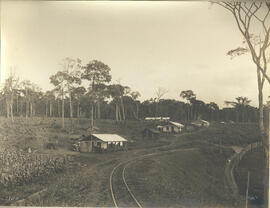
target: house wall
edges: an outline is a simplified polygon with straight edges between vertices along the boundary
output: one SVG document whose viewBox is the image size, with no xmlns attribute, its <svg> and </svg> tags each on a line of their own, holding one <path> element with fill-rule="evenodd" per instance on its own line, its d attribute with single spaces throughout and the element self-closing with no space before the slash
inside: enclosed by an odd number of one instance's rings
<svg viewBox="0 0 270 208">
<path fill-rule="evenodd" d="M 169 133 L 175 132 L 176 133 L 180 133 L 181 132 L 181 128 L 179 128 L 175 126 L 164 126 L 163 128 L 162 126 L 162 130 L 161 128 L 162 132 Z"/>
<path fill-rule="evenodd" d="M 174 132 L 177 133 L 181 132 L 181 129 L 177 127 L 174 127 Z"/>
<path fill-rule="evenodd" d="M 108 145 L 107 143 L 103 142 L 101 144 L 101 148 L 103 149 L 107 149 Z"/>
</svg>

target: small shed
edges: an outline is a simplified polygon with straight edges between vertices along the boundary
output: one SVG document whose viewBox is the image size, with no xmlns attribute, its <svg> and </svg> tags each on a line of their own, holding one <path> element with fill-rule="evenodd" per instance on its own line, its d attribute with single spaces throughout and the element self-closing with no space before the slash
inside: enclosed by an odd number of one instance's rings
<svg viewBox="0 0 270 208">
<path fill-rule="evenodd" d="M 157 127 L 160 132 L 169 133 L 179 133 L 183 130 L 184 126 L 183 124 L 176 122 L 169 121 L 167 124 L 162 126 L 162 125 L 157 126 Z"/>
<path fill-rule="evenodd" d="M 91 139 L 94 152 L 95 151 L 101 152 L 102 151 L 110 151 L 125 150 L 127 146 L 127 140 L 120 136 L 116 134 L 91 134 Z"/>
<path fill-rule="evenodd" d="M 145 138 L 145 137 L 148 138 L 153 138 L 157 139 L 159 136 L 160 132 L 155 129 L 151 128 L 145 128 L 142 132 L 142 137 Z"/>
</svg>

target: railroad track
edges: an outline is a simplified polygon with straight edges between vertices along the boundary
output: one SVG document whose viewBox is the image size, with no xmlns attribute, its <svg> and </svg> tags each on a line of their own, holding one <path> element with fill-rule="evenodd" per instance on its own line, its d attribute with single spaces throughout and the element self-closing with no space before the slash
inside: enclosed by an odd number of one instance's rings
<svg viewBox="0 0 270 208">
<path fill-rule="evenodd" d="M 125 173 L 126 171 L 126 167 L 131 164 L 136 162 L 139 160 L 145 159 L 145 158 L 159 155 L 176 152 L 179 151 L 188 151 L 197 149 L 199 148 L 190 148 L 188 149 L 176 149 L 170 150 L 154 153 L 147 154 L 142 156 L 138 157 L 125 161 L 119 163 L 115 166 L 111 172 L 110 177 L 110 190 L 113 202 L 115 207 L 118 208 L 119 206 L 119 202 L 117 202 L 115 191 L 113 188 L 113 177 L 116 171 L 122 166 L 122 180 L 125 186 L 125 188 L 128 193 L 132 199 L 133 203 L 136 204 L 137 207 L 142 208 L 142 206 L 138 199 L 137 199 L 132 191 L 128 185 L 126 181 Z"/>
<path fill-rule="evenodd" d="M 135 162 L 134 159 L 131 160 L 119 163 L 120 164 L 116 165 L 110 175 L 110 189 L 113 202 L 115 207 L 117 208 L 119 207 L 119 203 L 117 202 L 116 197 L 115 190 L 113 190 L 113 177 L 116 171 L 122 166 L 122 180 L 126 190 L 131 198 L 133 203 L 140 208 L 142 208 L 141 204 L 139 202 L 132 191 L 131 190 L 126 181 L 125 174 L 126 167 L 130 164 L 130 163 Z"/>
</svg>

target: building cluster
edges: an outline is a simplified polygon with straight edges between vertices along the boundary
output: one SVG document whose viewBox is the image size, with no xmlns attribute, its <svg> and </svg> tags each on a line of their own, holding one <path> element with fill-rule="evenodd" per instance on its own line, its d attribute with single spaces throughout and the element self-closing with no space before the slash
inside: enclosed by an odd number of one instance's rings
<svg viewBox="0 0 270 208">
<path fill-rule="evenodd" d="M 170 117 L 147 117 L 146 116 L 145 121 L 154 121 L 157 123 L 156 128 L 146 128 L 142 131 L 142 135 L 143 137 L 158 138 L 159 135 L 163 133 L 168 134 L 177 134 L 182 132 L 183 131 L 189 131 L 202 127 L 207 127 L 211 124 L 207 121 L 203 120 L 197 120 L 185 125 L 181 123 L 172 121 L 170 121 Z"/>
<path fill-rule="evenodd" d="M 73 135 L 71 139 L 75 141 L 72 146 L 73 151 L 84 152 L 106 152 L 123 150 L 127 150 L 127 143 L 128 141 L 124 138 L 116 134 L 102 134 L 92 133 L 87 136 L 83 135 L 75 136 Z M 155 127 L 147 127 L 143 129 L 141 133 L 143 138 L 151 138 L 155 139 L 159 137 L 160 134 L 166 135 L 171 134 L 178 134 L 184 131 L 190 131 L 202 127 L 207 127 L 211 124 L 207 121 L 203 120 L 198 120 L 185 125 L 174 121 L 170 121 L 170 117 L 148 117 L 144 120 L 152 123 L 149 124 L 155 124 Z"/>
</svg>

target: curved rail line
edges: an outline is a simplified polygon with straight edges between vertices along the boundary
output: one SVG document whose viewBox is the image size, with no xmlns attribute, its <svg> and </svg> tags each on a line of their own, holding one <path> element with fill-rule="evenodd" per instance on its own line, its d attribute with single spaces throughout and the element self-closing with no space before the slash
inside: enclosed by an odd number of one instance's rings
<svg viewBox="0 0 270 208">
<path fill-rule="evenodd" d="M 112 181 L 114 173 L 116 170 L 116 169 L 125 164 L 122 171 L 122 178 L 125 185 L 129 194 L 130 194 L 134 201 L 138 206 L 140 208 L 142 208 L 142 206 L 136 198 L 129 187 L 126 181 L 125 176 L 125 171 L 127 166 L 132 163 L 137 161 L 138 160 L 143 159 L 150 156 L 162 155 L 163 154 L 170 153 L 178 151 L 183 151 L 194 150 L 198 148 L 190 148 L 188 149 L 177 149 L 169 150 L 161 152 L 145 154 L 145 155 L 134 158 L 127 161 L 125 161 L 121 162 L 114 167 L 110 175 L 110 189 L 113 202 L 115 207 L 118 208 L 118 206 L 113 189 L 113 185 Z"/>
<path fill-rule="evenodd" d="M 119 166 L 123 164 L 123 162 L 120 163 L 114 167 L 110 175 L 110 188 L 111 194 L 115 207 L 118 208 L 117 201 L 116 203 L 115 197 L 113 191 L 112 178 L 115 171 Z"/>
<path fill-rule="evenodd" d="M 125 185 L 129 193 L 132 197 L 138 206 L 139 208 L 143 208 L 142 207 L 141 205 L 135 197 L 131 190 L 130 189 L 127 183 L 126 184 L 125 175 L 125 171 L 127 166 L 133 162 L 136 162 L 134 161 L 130 162 L 128 162 L 124 167 L 122 173 L 122 178 Z"/>
</svg>

